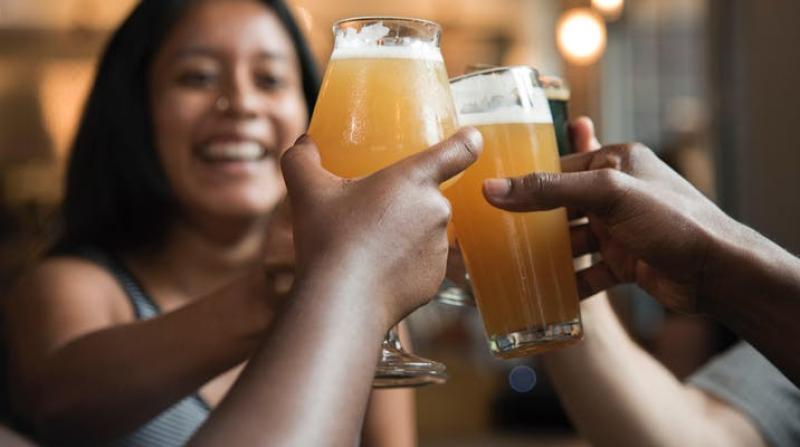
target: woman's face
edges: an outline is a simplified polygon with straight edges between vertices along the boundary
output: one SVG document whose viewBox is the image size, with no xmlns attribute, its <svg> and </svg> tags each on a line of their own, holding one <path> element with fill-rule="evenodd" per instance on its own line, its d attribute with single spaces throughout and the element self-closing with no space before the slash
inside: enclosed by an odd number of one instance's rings
<svg viewBox="0 0 800 447">
<path fill-rule="evenodd" d="M 271 9 L 256 0 L 203 0 L 178 22 L 157 54 L 150 76 L 150 96 L 157 151 L 171 186 L 184 213 L 238 218 L 259 216 L 269 212 L 286 193 L 279 167 L 279 156 L 305 129 L 308 117 L 303 94 L 299 63 L 289 35 Z"/>
</svg>

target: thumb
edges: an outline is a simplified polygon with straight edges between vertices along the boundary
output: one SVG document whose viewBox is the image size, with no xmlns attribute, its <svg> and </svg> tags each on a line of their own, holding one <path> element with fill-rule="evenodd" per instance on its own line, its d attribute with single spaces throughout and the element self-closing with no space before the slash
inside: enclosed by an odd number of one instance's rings
<svg viewBox="0 0 800 447">
<path fill-rule="evenodd" d="M 407 158 L 399 163 L 397 169 L 410 170 L 409 175 L 417 179 L 421 182 L 433 182 L 438 185 L 460 173 L 476 161 L 483 148 L 483 141 L 480 132 L 472 127 L 464 127 L 447 139 L 426 150 Z"/>
<path fill-rule="evenodd" d="M 493 206 L 511 211 L 538 211 L 562 207 L 583 209 L 605 215 L 611 212 L 616 199 L 630 188 L 629 177 L 619 171 L 610 169 L 563 173 L 537 172 L 519 177 L 499 179 L 488 179 L 483 182 L 483 194 Z"/>
<path fill-rule="evenodd" d="M 570 139 L 575 152 L 587 152 L 599 149 L 601 145 L 596 137 L 593 121 L 590 118 L 583 116 L 570 122 L 569 127 Z"/>
<path fill-rule="evenodd" d="M 321 166 L 321 159 L 316 145 L 310 136 L 303 134 L 292 147 L 285 151 L 281 158 L 281 168 L 290 198 L 294 198 L 317 191 L 329 184 L 331 180 L 337 178 Z"/>
</svg>

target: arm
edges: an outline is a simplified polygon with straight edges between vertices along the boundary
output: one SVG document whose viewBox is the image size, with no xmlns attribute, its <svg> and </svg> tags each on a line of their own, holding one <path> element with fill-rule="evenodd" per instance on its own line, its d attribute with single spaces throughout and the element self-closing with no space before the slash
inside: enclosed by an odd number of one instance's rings
<svg viewBox="0 0 800 447">
<path fill-rule="evenodd" d="M 443 278 L 448 247 L 446 229 L 450 211 L 437 185 L 461 171 L 475 160 L 481 148 L 480 136 L 475 130 L 461 131 L 443 143 L 363 179 L 348 182 L 322 170 L 316 148 L 308 138 L 301 139 L 283 155 L 282 164 L 294 216 L 298 279 L 285 311 L 268 332 L 260 348 L 237 383 L 191 444 L 197 446 L 233 445 L 356 446 L 369 395 L 382 336 L 390 326 L 431 297 Z"/>
<path fill-rule="evenodd" d="M 364 447 L 411 447 L 416 446 L 417 435 L 416 430 L 416 422 L 415 393 L 414 389 L 399 388 L 397 389 L 376 389 L 372 391 L 369 400 L 368 408 L 362 432 L 361 442 Z"/>
<path fill-rule="evenodd" d="M 130 312 L 126 301 L 112 278 L 98 267 L 83 261 L 61 258 L 47 261 L 18 286 L 15 296 L 9 300 L 8 321 L 12 401 L 18 414 L 32 423 L 43 438 L 65 442 L 97 442 L 113 438 L 145 422 L 176 401 L 194 391 L 211 378 L 242 361 L 257 347 L 260 335 L 270 319 L 265 300 L 252 292 L 258 285 L 250 281 L 222 291 L 178 310 L 151 320 L 124 324 L 119 322 L 129 320 L 116 309 Z M 200 324 L 206 330 L 197 331 Z M 116 307 L 109 303 L 123 303 Z"/>
<path fill-rule="evenodd" d="M 742 446 L 766 446 L 753 423 L 737 410 L 706 393 L 679 382 L 669 371 L 633 342 L 619 322 L 606 296 L 602 294 L 581 304 L 585 338 L 581 343 L 569 349 L 549 353 L 543 356 L 544 363 L 561 399 L 573 421 L 584 435 L 596 446 L 633 446 L 648 445 L 671 446 L 704 446 L 709 445 Z"/>
<path fill-rule="evenodd" d="M 377 298 L 353 272 L 336 270 L 305 279 L 300 279 L 290 303 L 271 329 L 261 348 L 253 358 L 235 386 L 214 413 L 213 417 L 196 435 L 194 446 L 255 445 L 305 446 L 310 445 L 354 445 L 363 420 L 382 337 L 388 326 L 378 319 L 369 307 L 362 304 L 357 294 Z"/>
<path fill-rule="evenodd" d="M 361 444 L 366 447 L 410 447 L 415 445 L 416 436 L 415 403 L 415 390 L 411 388 L 400 388 L 396 389 L 373 389 L 370 396 L 362 429 Z M 270 222 L 270 229 L 267 233 L 267 265 L 273 266 L 276 273 L 277 288 L 290 285 L 292 280 L 281 281 L 281 272 L 289 278 L 295 263 L 291 216 L 288 200 L 284 200 L 278 208 Z M 399 326 L 403 345 L 409 348 L 411 344 L 406 335 L 405 327 L 402 322 Z"/>
<path fill-rule="evenodd" d="M 730 328 L 757 349 L 785 374 L 796 386 L 800 386 L 800 354 L 795 343 L 787 343 L 787 340 L 800 340 L 800 327 L 797 323 L 797 317 L 800 313 L 800 260 L 758 233 L 744 226 L 739 226 L 730 239 L 726 241 L 716 268 L 717 272 L 711 276 L 714 282 L 710 284 L 703 307 L 704 311 Z"/>
<path fill-rule="evenodd" d="M 0 424 L 0 445 L 7 447 L 34 447 L 33 444 L 8 428 Z"/>
</svg>

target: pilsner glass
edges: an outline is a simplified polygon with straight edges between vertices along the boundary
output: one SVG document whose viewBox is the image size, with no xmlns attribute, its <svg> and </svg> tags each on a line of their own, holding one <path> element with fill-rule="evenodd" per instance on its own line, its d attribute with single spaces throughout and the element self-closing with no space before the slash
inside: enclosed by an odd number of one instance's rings
<svg viewBox="0 0 800 447">
<path fill-rule="evenodd" d="M 582 336 L 582 331 L 575 275 L 572 262 L 568 223 L 565 209 L 526 213 L 514 213 L 491 207 L 482 194 L 482 183 L 486 178 L 518 176 L 533 172 L 560 172 L 560 166 L 551 114 L 536 71 L 528 66 L 494 68 L 475 72 L 453 79 L 451 85 L 460 124 L 477 126 L 484 137 L 484 151 L 479 159 L 447 193 L 452 200 L 455 227 L 492 353 L 501 358 L 524 356 L 576 343 Z"/>
<path fill-rule="evenodd" d="M 335 43 L 308 131 L 318 146 L 323 166 L 334 174 L 348 178 L 364 176 L 442 141 L 457 130 L 457 121 L 444 63 L 439 49 L 440 25 L 425 20 L 382 17 L 363 17 L 339 21 L 334 25 Z M 404 352 L 394 329 L 385 340 L 374 383 L 376 387 L 409 386 L 443 382 L 446 378 L 444 365 Z"/>
</svg>

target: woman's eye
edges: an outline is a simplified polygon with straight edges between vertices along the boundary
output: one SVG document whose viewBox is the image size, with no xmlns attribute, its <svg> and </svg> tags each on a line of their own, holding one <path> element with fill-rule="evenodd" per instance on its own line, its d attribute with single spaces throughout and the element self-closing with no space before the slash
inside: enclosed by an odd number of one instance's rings
<svg viewBox="0 0 800 447">
<path fill-rule="evenodd" d="M 190 71 L 181 74 L 178 78 L 178 83 L 183 86 L 200 88 L 212 86 L 217 82 L 217 75 L 211 72 L 195 71 Z"/>
<path fill-rule="evenodd" d="M 256 75 L 256 83 L 259 88 L 267 90 L 271 90 L 280 88 L 284 85 L 285 81 L 281 78 L 277 76 L 271 75 Z"/>
</svg>

